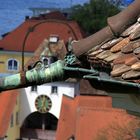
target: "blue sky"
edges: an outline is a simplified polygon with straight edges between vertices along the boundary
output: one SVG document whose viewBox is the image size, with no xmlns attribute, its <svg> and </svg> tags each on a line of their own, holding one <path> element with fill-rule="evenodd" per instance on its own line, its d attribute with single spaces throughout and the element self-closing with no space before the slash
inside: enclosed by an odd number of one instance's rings
<svg viewBox="0 0 140 140">
<path fill-rule="evenodd" d="M 129 4 L 133 2 L 135 0 L 123 0 L 125 4 Z"/>
<path fill-rule="evenodd" d="M 27 8 L 36 7 L 45 7 L 43 8 L 50 7 L 56 7 L 63 8 L 70 7 L 72 5 L 78 4 L 82 4 L 90 0 L 54 0 L 56 1 L 50 0 L 0 0 L 0 35 L 1 35 L 12 30 L 22 23 L 23 22 L 26 15 L 32 16 L 32 12 Z"/>
<path fill-rule="evenodd" d="M 23 9 L 30 7 L 49 7 L 47 6 L 52 7 L 68 7 L 72 4 L 70 3 L 75 4 L 82 4 L 90 0 L 54 0 L 56 1 L 50 0 L 0 0 L 0 10 L 1 8 L 4 9 L 12 9 L 10 8 L 14 9 L 18 8 Z"/>
</svg>

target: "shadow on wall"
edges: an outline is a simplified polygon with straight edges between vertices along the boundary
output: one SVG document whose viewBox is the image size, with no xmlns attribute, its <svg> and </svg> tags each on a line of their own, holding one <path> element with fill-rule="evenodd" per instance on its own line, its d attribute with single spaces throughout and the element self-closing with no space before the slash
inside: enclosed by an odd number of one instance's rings
<svg viewBox="0 0 140 140">
<path fill-rule="evenodd" d="M 19 118 L 20 122 L 20 126 L 22 126 L 23 122 L 27 116 L 31 113 L 31 110 L 28 100 L 26 93 L 27 94 L 24 88 L 20 90 L 20 117 Z"/>
<path fill-rule="evenodd" d="M 33 112 L 35 113 L 32 113 L 28 116 L 27 117 L 24 122 L 21 128 L 37 129 L 42 129 L 42 125 L 46 125 L 44 126 L 45 128 L 45 130 L 56 130 L 57 128 L 57 124 L 58 120 L 55 116 L 50 113 L 46 113 L 42 114 L 38 112 Z"/>
</svg>

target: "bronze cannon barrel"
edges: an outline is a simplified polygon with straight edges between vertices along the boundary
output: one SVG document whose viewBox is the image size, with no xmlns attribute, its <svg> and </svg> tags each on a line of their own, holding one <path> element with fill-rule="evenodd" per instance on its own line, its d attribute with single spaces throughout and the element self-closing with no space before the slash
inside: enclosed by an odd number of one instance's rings
<svg viewBox="0 0 140 140">
<path fill-rule="evenodd" d="M 132 24 L 135 22 L 140 14 L 140 0 L 135 0 L 132 4 L 118 14 L 112 17 L 107 18 L 108 24 L 109 25 L 96 33 L 88 37 L 78 41 L 78 42 L 73 43 L 73 50 L 77 57 L 85 53 L 93 47 L 100 44 L 101 43 L 110 39 L 114 37 L 119 35 Z"/>
<path fill-rule="evenodd" d="M 64 66 L 64 62 L 60 60 L 59 60 L 56 62 L 51 64 L 50 67 L 46 68 L 40 68 L 38 69 L 34 68 L 31 70 L 27 70 L 29 71 L 22 72 L 15 74 L 2 78 L 0 78 L 0 91 L 3 91 L 13 89 L 22 88 L 34 85 L 38 85 L 55 81 L 61 81 L 63 80 Z"/>
</svg>

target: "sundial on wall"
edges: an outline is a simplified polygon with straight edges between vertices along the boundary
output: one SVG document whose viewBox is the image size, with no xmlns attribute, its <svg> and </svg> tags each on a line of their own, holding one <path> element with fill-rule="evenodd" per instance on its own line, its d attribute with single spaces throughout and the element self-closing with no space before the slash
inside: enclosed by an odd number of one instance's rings
<svg viewBox="0 0 140 140">
<path fill-rule="evenodd" d="M 38 112 L 42 113 L 46 113 L 50 110 L 52 106 L 52 102 L 50 98 L 46 95 L 40 95 L 36 98 L 35 102 L 35 106 Z"/>
</svg>

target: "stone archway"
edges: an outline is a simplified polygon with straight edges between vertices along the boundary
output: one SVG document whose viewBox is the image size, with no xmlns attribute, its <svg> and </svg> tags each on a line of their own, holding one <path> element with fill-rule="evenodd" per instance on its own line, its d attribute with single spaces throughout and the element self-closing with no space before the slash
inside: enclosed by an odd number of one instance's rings
<svg viewBox="0 0 140 140">
<path fill-rule="evenodd" d="M 38 112 L 33 112 L 35 113 L 32 113 L 28 116 L 26 118 L 21 128 L 20 132 L 21 138 L 26 138 L 28 140 L 36 139 L 37 140 L 51 140 L 55 139 L 55 134 L 57 127 L 58 120 L 55 116 L 50 113 L 46 113 L 42 114 Z"/>
</svg>

